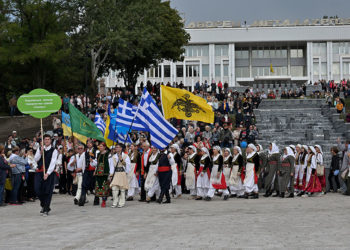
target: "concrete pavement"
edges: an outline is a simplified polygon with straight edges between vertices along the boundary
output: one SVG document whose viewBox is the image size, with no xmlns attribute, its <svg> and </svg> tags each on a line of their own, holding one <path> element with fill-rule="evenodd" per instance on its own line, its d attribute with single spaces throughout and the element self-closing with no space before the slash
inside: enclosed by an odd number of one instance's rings
<svg viewBox="0 0 350 250">
<path fill-rule="evenodd" d="M 172 204 L 142 203 L 135 201 L 127 202 L 125 208 L 104 208 L 93 206 L 93 196 L 87 196 L 90 201 L 84 208 L 73 205 L 73 198 L 65 195 L 54 195 L 50 216 L 44 217 L 39 215 L 39 202 L 27 203 L 22 206 L 9 206 L 0 208 L 0 249 L 349 249 L 350 243 L 350 197 L 337 194 L 328 194 L 320 197 L 285 199 L 275 198 L 262 198 L 255 200 L 229 199 L 227 202 L 216 196 L 212 202 L 188 200 L 188 195 L 172 200 Z M 109 198 L 108 206 L 112 205 Z"/>
</svg>

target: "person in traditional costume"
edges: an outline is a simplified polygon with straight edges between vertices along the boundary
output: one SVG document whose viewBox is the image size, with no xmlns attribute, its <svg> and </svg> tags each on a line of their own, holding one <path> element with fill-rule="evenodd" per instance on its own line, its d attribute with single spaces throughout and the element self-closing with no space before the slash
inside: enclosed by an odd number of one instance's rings
<svg viewBox="0 0 350 250">
<path fill-rule="evenodd" d="M 181 184 L 181 179 L 182 163 L 182 159 L 180 153 L 180 149 L 178 145 L 179 144 L 172 144 L 170 147 L 170 157 L 171 157 L 173 161 L 172 168 L 172 182 L 173 190 L 175 193 L 175 197 L 180 197 L 182 193 Z"/>
<path fill-rule="evenodd" d="M 305 189 L 306 179 L 307 164 L 308 154 L 308 146 L 306 145 L 302 145 L 301 149 L 301 153 L 299 157 L 299 163 L 300 167 L 299 169 L 297 185 L 298 189 L 298 194 L 300 194 Z"/>
<path fill-rule="evenodd" d="M 200 165 L 199 170 L 197 176 L 197 195 L 196 200 L 201 200 L 206 197 L 210 187 L 211 162 L 210 155 L 208 149 L 204 147 L 203 147 L 199 150 L 198 154 L 201 156 L 200 161 Z"/>
<path fill-rule="evenodd" d="M 281 162 L 281 159 L 278 146 L 274 143 L 270 143 L 269 146 L 267 162 L 267 166 L 265 170 L 265 176 L 266 174 L 265 182 L 265 186 L 266 192 L 263 197 L 268 197 L 272 195 L 274 189 L 275 191 L 276 189 L 276 195 L 273 196 L 275 197 L 279 196 L 277 176 L 277 171 L 280 166 Z"/>
<path fill-rule="evenodd" d="M 123 147 L 121 144 L 117 144 L 115 148 L 117 152 L 109 158 L 110 174 L 111 182 L 110 186 L 112 190 L 113 200 L 112 208 L 117 208 L 115 207 L 121 208 L 125 206 L 125 191 L 129 188 L 127 175 L 131 169 L 131 163 L 128 154 L 122 152 Z"/>
<path fill-rule="evenodd" d="M 229 186 L 232 199 L 233 197 L 244 198 L 244 189 L 241 177 L 241 174 L 243 170 L 243 158 L 241 148 L 237 146 L 236 145 L 233 149 L 232 168 L 230 175 L 229 182 Z"/>
<path fill-rule="evenodd" d="M 143 142 L 142 147 L 143 153 L 142 151 L 141 160 L 141 165 L 139 170 L 140 172 L 140 176 L 141 196 L 139 201 L 141 202 L 145 202 L 146 200 L 146 191 L 144 187 L 147 174 L 149 170 L 149 160 L 151 153 L 150 145 L 149 142 Z"/>
<path fill-rule="evenodd" d="M 192 197 L 194 200 L 196 197 L 196 181 L 197 171 L 199 171 L 199 165 L 200 157 L 197 153 L 197 149 L 193 146 L 189 146 L 188 148 L 187 157 L 187 162 L 185 171 L 186 185 L 187 190 L 189 190 Z"/>
<path fill-rule="evenodd" d="M 305 194 L 307 194 L 310 196 L 314 193 L 321 192 L 322 188 L 317 175 L 316 170 L 317 166 L 316 159 L 316 151 L 314 147 L 309 145 L 308 150 L 308 154 L 306 162 L 307 162 L 306 172 L 305 185 L 305 189 L 297 196 L 301 196 L 306 197 Z"/>
<path fill-rule="evenodd" d="M 260 193 L 261 191 L 261 190 L 265 188 L 265 171 L 267 163 L 267 156 L 266 152 L 263 151 L 263 149 L 262 145 L 258 144 L 256 145 L 257 151 L 258 155 L 259 153 L 260 167 L 258 179 L 258 186 Z"/>
<path fill-rule="evenodd" d="M 95 186 L 95 176 L 94 178 L 95 167 L 92 166 L 90 162 L 96 159 L 96 151 L 94 147 L 93 146 L 93 142 L 92 140 L 88 140 L 86 144 L 87 147 L 85 155 L 86 157 L 86 164 L 87 168 L 83 175 L 82 192 L 82 197 L 85 197 L 88 190 L 92 194 L 94 190 Z"/>
<path fill-rule="evenodd" d="M 99 205 L 100 201 L 100 197 L 102 197 L 102 200 L 101 207 L 106 207 L 106 204 L 107 198 L 109 194 L 109 176 L 110 172 L 109 161 L 109 152 L 108 152 L 106 144 L 103 142 L 101 142 L 98 147 L 100 152 L 99 153 L 96 160 L 93 160 L 92 165 L 96 166 L 95 173 L 94 172 L 96 182 L 95 183 L 95 196 L 94 205 Z"/>
<path fill-rule="evenodd" d="M 295 165 L 294 180 L 294 189 L 296 193 L 299 192 L 298 186 L 299 174 L 301 166 L 300 161 L 300 160 L 302 153 L 302 145 L 298 144 L 296 145 L 295 154 L 295 160 L 294 167 Z"/>
<path fill-rule="evenodd" d="M 248 199 L 250 195 L 252 199 L 258 199 L 259 197 L 258 188 L 257 181 L 258 183 L 258 178 L 259 166 L 260 162 L 258 153 L 256 152 L 257 150 L 254 144 L 248 144 L 247 148 L 246 149 L 246 163 L 244 169 L 242 173 L 243 185 L 245 190 L 245 194 L 244 195 L 246 199 Z"/>
<path fill-rule="evenodd" d="M 227 190 L 229 191 L 230 194 L 229 183 L 230 176 L 232 169 L 232 156 L 230 148 L 225 148 L 223 154 L 223 173 L 225 177 L 225 181 L 227 186 Z"/>
<path fill-rule="evenodd" d="M 127 192 L 127 201 L 132 201 L 136 192 L 137 193 L 140 191 L 139 184 L 137 177 L 140 171 L 141 163 L 141 159 L 140 154 L 139 154 L 137 145 L 133 143 L 133 144 L 130 145 L 129 153 L 129 157 L 131 162 L 131 167 L 129 173 L 127 173 L 128 182 L 129 188 Z"/>
<path fill-rule="evenodd" d="M 221 148 L 218 146 L 214 146 L 213 149 L 212 167 L 210 175 L 210 186 L 209 190 L 205 199 L 206 201 L 210 201 L 214 196 L 216 190 L 220 190 L 224 196 L 224 200 L 227 200 L 229 197 L 229 191 L 227 190 L 227 186 L 224 174 L 223 173 L 223 157 L 221 154 Z"/>
<path fill-rule="evenodd" d="M 326 185 L 325 170 L 323 166 L 324 166 L 323 153 L 322 149 L 320 145 L 315 145 L 316 155 L 316 166 L 320 166 L 319 171 L 321 171 L 321 173 L 316 173 L 318 177 L 321 184 L 322 189 L 322 193 L 325 194 L 326 192 Z"/>
<path fill-rule="evenodd" d="M 153 146 L 151 148 L 151 154 L 148 161 L 149 167 L 148 173 L 145 176 L 146 180 L 145 181 L 145 189 L 147 193 L 146 200 L 149 204 L 152 198 L 155 194 L 158 198 L 160 194 L 160 188 L 158 174 L 158 170 L 160 154 L 159 150 Z"/>
<path fill-rule="evenodd" d="M 171 182 L 172 178 L 172 170 L 171 165 L 172 165 L 176 164 L 171 155 L 168 154 L 166 149 L 165 149 L 161 151 L 159 159 L 158 170 L 157 170 L 160 188 L 160 193 L 159 197 L 157 201 L 159 204 L 166 203 L 171 203 L 171 200 L 169 192 Z M 164 203 L 163 200 L 165 194 L 166 200 Z"/>
<path fill-rule="evenodd" d="M 75 164 L 76 168 L 75 167 L 75 172 L 77 180 L 77 190 L 76 195 L 74 199 L 74 204 L 77 205 L 83 206 L 85 202 L 85 194 L 83 199 L 82 197 L 82 193 L 83 175 L 84 171 L 85 173 L 86 167 L 86 158 L 84 149 L 84 145 L 81 144 L 76 147 L 78 152 L 78 153 L 73 156 L 73 164 Z"/>
<path fill-rule="evenodd" d="M 52 147 L 51 142 L 51 136 L 47 134 L 43 136 L 43 145 L 37 149 L 34 159 L 37 163 L 38 167 L 35 174 L 35 192 L 39 199 L 41 208 L 40 214 L 44 216 L 48 216 L 48 215 L 51 210 L 50 206 L 53 192 L 54 188 L 54 174 L 55 176 L 54 170 L 56 165 L 56 161 L 58 154 L 57 150 Z M 45 174 L 43 173 L 45 168 Z"/>
<path fill-rule="evenodd" d="M 279 187 L 280 193 L 280 197 L 283 198 L 285 197 L 285 193 L 288 187 L 289 182 L 291 185 L 291 190 L 289 195 L 288 198 L 293 198 L 294 196 L 294 176 L 295 172 L 294 168 L 295 158 L 293 150 L 289 147 L 285 147 L 283 151 L 284 153 L 282 157 L 281 165 L 280 166 L 278 170 L 278 174 L 280 189 Z"/>
</svg>

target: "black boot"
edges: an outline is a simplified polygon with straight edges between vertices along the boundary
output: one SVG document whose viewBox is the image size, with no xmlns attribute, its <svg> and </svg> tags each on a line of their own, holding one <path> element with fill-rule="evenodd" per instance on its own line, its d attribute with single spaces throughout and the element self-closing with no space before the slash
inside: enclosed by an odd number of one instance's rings
<svg viewBox="0 0 350 250">
<path fill-rule="evenodd" d="M 280 195 L 279 191 L 277 191 L 275 195 L 272 195 L 272 197 L 279 197 Z"/>
<path fill-rule="evenodd" d="M 79 206 L 84 206 L 86 199 L 86 197 L 81 196 L 80 200 L 79 201 Z"/>
<path fill-rule="evenodd" d="M 231 193 L 230 198 L 234 198 L 237 197 L 237 194 L 232 194 Z"/>
<path fill-rule="evenodd" d="M 74 199 L 74 205 L 78 205 L 79 201 L 75 198 Z"/>
<path fill-rule="evenodd" d="M 157 201 L 160 205 L 162 203 L 164 195 L 164 194 L 163 190 L 160 194 L 160 195 L 158 199 Z"/>
<path fill-rule="evenodd" d="M 247 193 L 246 193 L 242 196 L 246 199 L 249 199 L 249 197 Z"/>
<path fill-rule="evenodd" d="M 156 196 L 155 194 L 151 199 L 151 201 L 157 201 Z"/>
<path fill-rule="evenodd" d="M 300 197 L 305 194 L 305 191 L 303 191 L 301 192 L 296 196 Z"/>
<path fill-rule="evenodd" d="M 259 198 L 259 194 L 258 193 L 254 193 L 251 198 L 252 199 L 258 199 Z"/>
<path fill-rule="evenodd" d="M 266 193 L 262 196 L 267 197 L 268 197 L 272 195 L 272 193 L 269 189 L 267 191 L 266 189 Z"/>
<path fill-rule="evenodd" d="M 166 198 L 166 202 L 163 203 L 171 203 L 171 200 L 170 195 L 168 189 L 165 193 Z"/>
<path fill-rule="evenodd" d="M 285 196 L 285 192 L 281 192 L 280 194 L 280 198 L 284 198 Z"/>
<path fill-rule="evenodd" d="M 99 205 L 100 201 L 99 197 L 95 196 L 94 201 L 94 205 Z"/>
<path fill-rule="evenodd" d="M 294 193 L 290 193 L 288 197 L 286 198 L 294 198 Z"/>
<path fill-rule="evenodd" d="M 224 195 L 224 200 L 227 200 L 229 197 L 229 195 Z"/>
</svg>

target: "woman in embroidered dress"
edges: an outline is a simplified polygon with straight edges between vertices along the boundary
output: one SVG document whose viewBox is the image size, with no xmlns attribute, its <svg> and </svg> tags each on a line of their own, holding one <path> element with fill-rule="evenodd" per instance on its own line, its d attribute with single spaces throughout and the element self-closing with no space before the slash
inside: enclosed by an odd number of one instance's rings
<svg viewBox="0 0 350 250">
<path fill-rule="evenodd" d="M 109 181 L 108 181 L 110 169 L 109 168 L 109 163 L 108 159 L 109 153 L 107 150 L 107 145 L 103 142 L 102 141 L 99 145 L 99 153 L 96 160 L 93 162 L 96 167 L 95 173 L 94 174 L 96 183 L 95 184 L 95 196 L 94 205 L 99 205 L 100 199 L 101 196 L 102 198 L 102 202 L 101 207 L 106 207 L 106 201 L 109 194 Z"/>
<path fill-rule="evenodd" d="M 151 154 L 149 159 L 149 163 L 150 165 L 148 173 L 146 177 L 145 185 L 145 189 L 147 193 L 146 201 L 149 203 L 150 202 L 152 197 L 156 194 L 156 197 L 159 197 L 160 193 L 160 186 L 158 176 L 157 174 L 160 155 L 160 154 L 159 150 L 153 146 L 151 148 Z"/>
<path fill-rule="evenodd" d="M 237 146 L 236 145 L 233 149 L 232 168 L 230 175 L 229 182 L 229 186 L 231 194 L 232 199 L 233 197 L 244 198 L 244 189 L 241 178 L 241 173 L 243 169 L 243 158 L 241 150 L 241 148 Z"/>
</svg>

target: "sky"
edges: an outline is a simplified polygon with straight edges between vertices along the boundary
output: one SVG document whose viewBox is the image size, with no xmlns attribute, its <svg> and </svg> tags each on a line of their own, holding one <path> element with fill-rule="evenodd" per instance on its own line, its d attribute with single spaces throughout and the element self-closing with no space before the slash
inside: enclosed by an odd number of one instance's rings
<svg viewBox="0 0 350 250">
<path fill-rule="evenodd" d="M 221 21 L 225 20 L 238 21 L 242 22 L 247 21 L 247 24 L 251 24 L 256 20 L 279 20 L 290 19 L 290 21 L 310 19 L 321 18 L 325 15 L 330 16 L 336 16 L 344 18 L 350 18 L 350 0 L 170 0 L 172 7 L 178 10 L 185 19 L 187 24 L 193 21 Z"/>
</svg>

